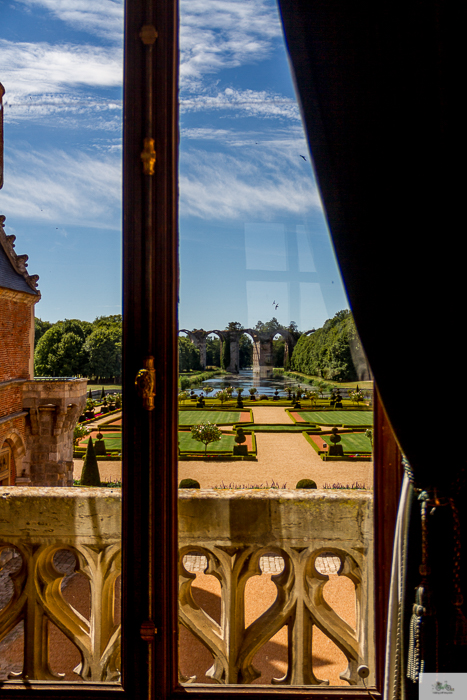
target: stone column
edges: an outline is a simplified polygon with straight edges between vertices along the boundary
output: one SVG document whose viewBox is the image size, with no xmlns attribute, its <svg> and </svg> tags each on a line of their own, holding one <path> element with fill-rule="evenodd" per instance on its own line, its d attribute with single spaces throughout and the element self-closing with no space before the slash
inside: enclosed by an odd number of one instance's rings
<svg viewBox="0 0 467 700">
<path fill-rule="evenodd" d="M 206 368 L 206 339 L 207 335 L 206 331 L 202 330 L 185 331 L 187 334 L 189 339 L 195 346 L 199 350 L 200 354 L 200 361 L 201 367 L 204 371 Z"/>
</svg>

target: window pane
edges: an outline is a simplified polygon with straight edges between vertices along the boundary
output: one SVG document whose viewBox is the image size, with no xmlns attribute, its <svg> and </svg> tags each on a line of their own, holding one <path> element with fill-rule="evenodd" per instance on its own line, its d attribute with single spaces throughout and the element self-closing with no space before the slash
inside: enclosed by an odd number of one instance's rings
<svg viewBox="0 0 467 700">
<path fill-rule="evenodd" d="M 373 572 L 372 522 L 373 474 L 370 433 L 372 425 L 372 384 L 355 329 L 329 237 L 291 79 L 277 8 L 274 1 L 197 3 L 181 1 L 180 182 L 180 376 L 179 451 L 180 623 L 180 675 L 182 683 L 321 685 L 363 685 L 356 668 L 365 663 L 374 675 L 372 580 Z M 296 488 L 303 479 L 315 482 L 315 488 Z M 221 434 L 205 425 L 215 424 Z"/>
<path fill-rule="evenodd" d="M 3 187 L 0 194 L 0 482 L 2 509 L 0 538 L 0 678 L 18 677 L 36 680 L 120 682 L 121 454 L 121 431 L 117 409 L 121 406 L 121 135 L 123 6 L 122 0 L 104 0 L 72 6 L 40 0 L 27 0 L 1 6 L 0 75 L 4 123 Z M 79 478 L 93 489 L 79 487 Z M 91 474 L 86 482 L 85 465 Z"/>
</svg>

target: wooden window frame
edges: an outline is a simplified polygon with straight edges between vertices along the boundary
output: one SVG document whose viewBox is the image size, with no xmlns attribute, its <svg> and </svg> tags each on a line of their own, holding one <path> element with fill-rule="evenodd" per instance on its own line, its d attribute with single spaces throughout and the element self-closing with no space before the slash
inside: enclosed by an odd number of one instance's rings
<svg viewBox="0 0 467 700">
<path fill-rule="evenodd" d="M 346 687 L 293 688 L 285 686 L 179 686 L 177 662 L 178 633 L 177 562 L 177 322 L 178 276 L 178 6 L 177 0 L 126 0 L 125 26 L 123 191 L 124 197 L 123 266 L 123 344 L 125 412 L 123 426 L 123 477 L 124 490 L 122 531 L 123 563 L 122 596 L 122 685 L 58 682 L 0 683 L 0 694 L 5 698 L 108 699 L 118 697 L 154 700 L 239 697 L 246 698 L 369 698 L 364 688 Z M 374 698 L 381 696 L 385 649 L 386 617 L 393 535 L 400 483 L 400 454 L 378 396 L 375 411 L 375 620 L 377 655 L 377 687 L 371 690 Z M 151 356 L 155 359 L 156 393 L 153 410 L 147 410 L 135 388 L 135 377 Z M 153 175 L 143 173 L 142 155 L 146 138 L 153 138 L 156 159 Z"/>
</svg>

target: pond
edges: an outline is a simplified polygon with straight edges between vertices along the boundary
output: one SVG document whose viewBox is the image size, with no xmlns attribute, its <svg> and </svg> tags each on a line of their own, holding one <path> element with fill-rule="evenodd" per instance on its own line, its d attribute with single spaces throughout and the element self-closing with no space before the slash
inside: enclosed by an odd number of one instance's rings
<svg viewBox="0 0 467 700">
<path fill-rule="evenodd" d="M 227 387 L 232 386 L 235 390 L 241 386 L 244 390 L 244 394 L 248 395 L 249 388 L 254 387 L 257 389 L 257 395 L 264 394 L 268 396 L 272 396 L 276 389 L 285 393 L 285 387 L 290 386 L 295 387 L 299 384 L 297 380 L 288 378 L 273 378 L 269 379 L 259 378 L 253 378 L 253 369 L 247 370 L 240 370 L 239 374 L 232 374 L 219 376 L 203 382 L 203 385 L 209 385 L 216 391 Z M 203 390 L 201 386 L 193 389 L 197 395 Z"/>
</svg>

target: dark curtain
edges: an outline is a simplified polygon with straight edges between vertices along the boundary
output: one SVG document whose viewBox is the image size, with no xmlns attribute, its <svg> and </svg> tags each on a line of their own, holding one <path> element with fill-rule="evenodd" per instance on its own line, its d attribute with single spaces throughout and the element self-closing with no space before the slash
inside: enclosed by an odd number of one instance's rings
<svg viewBox="0 0 467 700">
<path fill-rule="evenodd" d="M 396 438 L 412 466 L 417 487 L 439 495 L 447 505 L 438 507 L 430 519 L 430 547 L 434 571 L 430 584 L 437 593 L 433 604 L 441 642 L 444 667 L 460 671 L 467 646 L 454 639 L 457 608 L 453 608 L 453 512 L 448 499 L 463 504 L 463 452 L 459 410 L 462 404 L 463 362 L 462 322 L 457 314 L 464 264 L 460 235 L 461 171 L 459 163 L 460 131 L 455 129 L 455 93 L 450 89 L 454 64 L 451 53 L 457 20 L 453 4 L 439 1 L 351 2 L 347 0 L 279 0 L 285 34 L 317 180 L 337 256 L 359 333 Z M 419 539 L 413 538 L 409 568 L 408 606 L 410 610 L 420 562 Z M 418 505 L 414 517 L 419 519 Z"/>
</svg>

